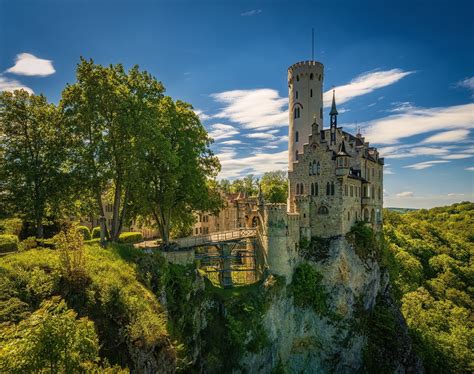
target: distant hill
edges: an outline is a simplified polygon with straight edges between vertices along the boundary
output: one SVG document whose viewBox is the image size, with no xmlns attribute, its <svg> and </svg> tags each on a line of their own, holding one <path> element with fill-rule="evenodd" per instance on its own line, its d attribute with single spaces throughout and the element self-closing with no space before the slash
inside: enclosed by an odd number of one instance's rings
<svg viewBox="0 0 474 374">
<path fill-rule="evenodd" d="M 395 212 L 403 214 L 405 213 L 417 211 L 419 209 L 411 208 L 407 208 L 391 207 L 387 207 L 389 208 L 384 208 L 388 210 L 388 211 Z"/>
</svg>

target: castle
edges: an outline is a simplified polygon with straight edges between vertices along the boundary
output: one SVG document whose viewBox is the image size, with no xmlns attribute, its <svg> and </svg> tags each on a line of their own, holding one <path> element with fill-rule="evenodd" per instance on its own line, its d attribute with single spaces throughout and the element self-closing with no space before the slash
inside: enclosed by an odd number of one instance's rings
<svg viewBox="0 0 474 374">
<path fill-rule="evenodd" d="M 381 229 L 383 198 L 383 171 L 384 159 L 380 158 L 376 148 L 370 146 L 360 134 L 354 135 L 350 134 L 337 125 L 338 114 L 334 90 L 330 114 L 330 126 L 326 130 L 323 126 L 323 93 L 324 65 L 314 60 L 296 63 L 288 68 L 289 106 L 289 160 L 288 169 L 289 187 L 287 204 L 270 204 L 260 203 L 260 217 L 259 234 L 271 271 L 283 275 L 291 274 L 292 260 L 296 255 L 300 241 L 316 236 L 326 238 L 345 235 L 356 221 L 365 221 L 376 230 Z"/>
</svg>

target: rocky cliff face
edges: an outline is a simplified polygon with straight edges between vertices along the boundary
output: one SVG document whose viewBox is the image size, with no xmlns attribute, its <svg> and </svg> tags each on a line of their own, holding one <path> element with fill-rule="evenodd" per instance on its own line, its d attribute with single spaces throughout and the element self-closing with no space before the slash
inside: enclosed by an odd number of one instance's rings
<svg viewBox="0 0 474 374">
<path fill-rule="evenodd" d="M 269 373 L 273 372 L 324 373 L 330 372 L 353 373 L 358 371 L 407 373 L 423 371 L 421 364 L 412 353 L 410 341 L 403 318 L 390 298 L 388 277 L 381 269 L 374 253 L 363 251 L 343 237 L 309 244 L 294 260 L 295 275 L 290 283 L 267 274 L 259 289 L 250 294 L 221 298 L 211 294 L 201 294 L 202 287 L 196 288 L 189 300 L 199 300 L 199 313 L 193 316 L 194 336 L 189 342 L 194 347 L 191 351 L 194 368 L 206 372 L 231 369 L 235 372 L 250 372 Z"/>
</svg>

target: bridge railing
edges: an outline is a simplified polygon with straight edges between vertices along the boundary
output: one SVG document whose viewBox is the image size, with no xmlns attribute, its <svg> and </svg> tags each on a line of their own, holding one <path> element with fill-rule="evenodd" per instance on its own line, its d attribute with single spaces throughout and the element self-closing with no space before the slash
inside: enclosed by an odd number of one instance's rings
<svg viewBox="0 0 474 374">
<path fill-rule="evenodd" d="M 179 247 L 183 248 L 190 247 L 194 247 L 211 243 L 230 241 L 238 239 L 248 238 L 256 236 L 256 228 L 239 228 L 241 229 L 230 230 L 212 233 L 203 235 L 181 238 L 175 239 L 174 241 Z"/>
</svg>

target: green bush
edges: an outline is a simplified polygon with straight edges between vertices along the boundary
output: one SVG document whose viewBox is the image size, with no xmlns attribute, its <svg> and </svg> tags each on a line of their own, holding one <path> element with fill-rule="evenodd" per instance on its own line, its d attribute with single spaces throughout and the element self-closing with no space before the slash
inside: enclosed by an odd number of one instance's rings
<svg viewBox="0 0 474 374">
<path fill-rule="evenodd" d="M 308 263 L 303 263 L 296 268 L 293 275 L 292 282 L 289 287 L 294 299 L 294 305 L 301 307 L 310 307 L 317 313 L 323 315 L 327 314 L 328 310 L 327 303 L 327 295 L 321 281 L 322 281 L 322 275 Z"/>
<path fill-rule="evenodd" d="M 86 240 L 85 239 L 84 244 L 100 244 L 100 238 L 94 238 L 96 239 Z"/>
<path fill-rule="evenodd" d="M 134 243 L 139 242 L 143 240 L 143 236 L 142 233 L 138 232 L 124 232 L 120 234 L 119 238 L 119 242 L 122 243 Z"/>
<path fill-rule="evenodd" d="M 32 236 L 30 237 L 29 237 L 19 243 L 19 250 L 22 251 L 29 250 L 37 247 L 38 245 L 36 237 Z"/>
<path fill-rule="evenodd" d="M 21 219 L 17 218 L 7 218 L 9 219 L 4 219 L 0 220 L 0 234 L 9 234 L 19 236 L 22 229 L 23 223 Z"/>
<path fill-rule="evenodd" d="M 94 239 L 100 239 L 100 227 L 94 227 L 92 230 L 91 238 Z"/>
<path fill-rule="evenodd" d="M 77 231 L 81 233 L 83 237 L 84 240 L 91 240 L 91 234 L 90 229 L 86 226 L 77 226 Z"/>
<path fill-rule="evenodd" d="M 0 253 L 10 252 L 19 250 L 18 249 L 18 245 L 19 241 L 18 236 L 10 234 L 2 234 L 4 235 L 0 235 Z"/>
</svg>

